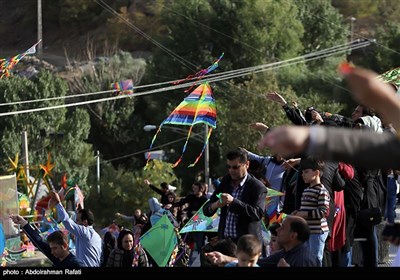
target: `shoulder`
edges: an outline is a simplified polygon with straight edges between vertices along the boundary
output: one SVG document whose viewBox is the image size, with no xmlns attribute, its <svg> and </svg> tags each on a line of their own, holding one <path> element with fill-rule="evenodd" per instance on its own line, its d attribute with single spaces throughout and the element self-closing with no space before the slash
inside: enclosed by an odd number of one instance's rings
<svg viewBox="0 0 400 280">
<path fill-rule="evenodd" d="M 252 175 L 249 173 L 248 172 L 247 177 L 245 184 L 252 185 L 254 187 L 258 187 L 256 188 L 262 191 L 263 190 L 267 191 L 266 187 L 265 186 L 261 181 L 257 179 Z"/>
</svg>

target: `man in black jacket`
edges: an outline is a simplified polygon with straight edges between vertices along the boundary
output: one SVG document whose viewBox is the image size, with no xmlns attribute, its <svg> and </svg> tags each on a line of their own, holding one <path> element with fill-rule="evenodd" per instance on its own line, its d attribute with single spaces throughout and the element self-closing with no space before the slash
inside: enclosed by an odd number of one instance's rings
<svg viewBox="0 0 400 280">
<path fill-rule="evenodd" d="M 220 220 L 218 230 L 218 234 L 220 238 L 230 238 L 236 243 L 239 238 L 245 234 L 253 234 L 262 240 L 261 227 L 261 221 L 264 213 L 267 190 L 263 183 L 247 172 L 249 164 L 247 153 L 244 149 L 238 148 L 227 153 L 227 166 L 229 174 L 223 177 L 220 185 L 216 189 L 208 202 L 203 206 L 203 211 L 206 216 L 212 216 L 221 207 Z"/>
<path fill-rule="evenodd" d="M 55 231 L 50 234 L 47 238 L 47 242 L 45 242 L 36 230 L 22 217 L 18 215 L 11 215 L 10 218 L 13 222 L 22 226 L 22 228 L 28 237 L 36 247 L 46 255 L 54 265 L 55 267 L 60 268 L 72 268 L 83 267 L 84 265 L 81 261 L 76 258 L 69 250 L 68 242 L 68 238 L 63 232 L 59 231 Z"/>
</svg>

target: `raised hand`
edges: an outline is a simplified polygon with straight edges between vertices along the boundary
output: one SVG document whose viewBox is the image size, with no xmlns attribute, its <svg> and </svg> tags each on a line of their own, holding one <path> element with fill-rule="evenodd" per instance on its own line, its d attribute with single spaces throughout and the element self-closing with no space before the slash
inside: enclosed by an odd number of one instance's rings
<svg viewBox="0 0 400 280">
<path fill-rule="evenodd" d="M 272 92 L 270 93 L 266 93 L 265 96 L 266 99 L 278 103 L 283 106 L 283 105 L 287 104 L 286 100 L 278 93 L 276 92 Z"/>
<path fill-rule="evenodd" d="M 22 227 L 26 225 L 27 224 L 29 223 L 21 216 L 19 215 L 10 215 L 9 217 L 14 223 L 22 226 Z"/>
<path fill-rule="evenodd" d="M 277 127 L 265 134 L 258 144 L 259 149 L 266 147 L 270 148 L 274 153 L 282 155 L 285 158 L 290 157 L 294 154 L 299 154 L 305 150 L 308 144 L 310 132 L 309 127 L 301 126 L 284 126 L 280 127 Z"/>
<path fill-rule="evenodd" d="M 51 191 L 50 194 L 50 199 L 48 203 L 48 207 L 49 209 L 54 208 L 57 204 L 61 202 L 61 201 L 60 197 L 58 193 L 54 191 Z"/>
<path fill-rule="evenodd" d="M 269 128 L 266 124 L 259 122 L 255 122 L 257 123 L 253 123 L 249 125 L 250 127 L 251 128 L 258 131 L 262 133 L 266 133 Z"/>
</svg>

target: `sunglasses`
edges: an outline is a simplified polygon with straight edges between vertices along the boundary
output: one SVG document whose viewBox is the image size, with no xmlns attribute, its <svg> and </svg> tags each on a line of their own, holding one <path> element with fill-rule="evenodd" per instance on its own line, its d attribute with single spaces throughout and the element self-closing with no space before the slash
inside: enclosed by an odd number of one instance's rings
<svg viewBox="0 0 400 280">
<path fill-rule="evenodd" d="M 242 165 L 234 165 L 236 166 L 227 165 L 227 169 L 232 169 L 236 170 L 240 168 Z"/>
</svg>

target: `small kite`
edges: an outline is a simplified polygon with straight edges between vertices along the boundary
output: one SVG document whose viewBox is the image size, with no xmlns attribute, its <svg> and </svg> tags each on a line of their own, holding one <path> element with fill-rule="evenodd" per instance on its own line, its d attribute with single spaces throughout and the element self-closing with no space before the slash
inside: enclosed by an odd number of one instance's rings
<svg viewBox="0 0 400 280">
<path fill-rule="evenodd" d="M 145 250 L 150 254 L 159 267 L 164 267 L 168 264 L 168 260 L 169 260 L 175 247 L 178 243 L 177 237 L 177 233 L 175 232 L 175 228 L 168 219 L 167 215 L 163 215 L 149 230 L 140 237 L 140 243 Z"/>
<path fill-rule="evenodd" d="M 157 136 L 161 131 L 163 124 L 183 125 L 190 126 L 186 140 L 180 157 L 173 165 L 174 168 L 182 161 L 184 152 L 186 151 L 187 145 L 194 125 L 202 123 L 209 125 L 209 130 L 202 151 L 193 163 L 187 167 L 193 167 L 200 159 L 208 143 L 213 128 L 216 129 L 216 108 L 215 101 L 212 95 L 212 91 L 210 86 L 208 83 L 204 83 L 199 86 L 176 107 L 169 117 L 162 122 L 152 140 L 149 150 L 151 151 Z M 148 153 L 148 156 L 146 166 L 147 167 L 151 157 L 151 153 Z"/>
<path fill-rule="evenodd" d="M 201 207 L 191 218 L 182 228 L 179 233 L 181 234 L 189 232 L 217 232 L 220 218 L 220 208 L 213 216 L 209 217 L 208 217 L 204 215 L 203 208 L 204 204 L 208 202 L 208 199 Z"/>
<path fill-rule="evenodd" d="M 34 54 L 36 53 L 36 47 L 41 41 L 40 39 L 39 41 L 27 50 L 24 52 L 13 57 L 8 59 L 2 58 L 0 58 L 0 79 L 4 77 L 4 76 L 9 77 L 10 75 L 10 70 L 23 58 L 27 55 Z"/>
<path fill-rule="evenodd" d="M 266 198 L 270 198 L 278 196 L 283 196 L 286 194 L 281 192 L 280 192 L 271 188 L 267 188 L 267 194 Z"/>
<path fill-rule="evenodd" d="M 133 83 L 132 79 L 128 79 L 130 80 L 125 80 L 120 82 L 112 83 L 111 85 L 111 89 L 113 89 L 119 93 L 120 94 L 132 94 L 133 92 Z"/>
<path fill-rule="evenodd" d="M 193 75 L 190 75 L 184 79 L 178 81 L 172 84 L 177 84 L 190 80 L 195 80 L 193 84 L 187 89 L 186 88 L 185 92 L 188 92 L 193 88 L 197 81 L 198 81 L 204 76 L 217 68 L 218 66 L 219 61 L 223 58 L 224 54 L 223 52 L 220 56 L 213 64 L 206 68 L 199 71 Z"/>
</svg>

